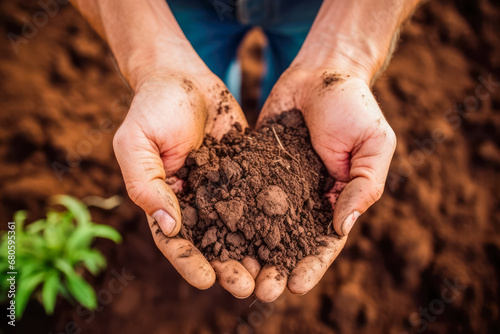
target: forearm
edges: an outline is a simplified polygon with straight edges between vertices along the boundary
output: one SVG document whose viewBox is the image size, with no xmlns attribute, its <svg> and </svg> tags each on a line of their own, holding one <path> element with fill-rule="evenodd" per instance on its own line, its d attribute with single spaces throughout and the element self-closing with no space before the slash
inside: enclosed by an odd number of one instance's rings
<svg viewBox="0 0 500 334">
<path fill-rule="evenodd" d="M 149 75 L 160 68 L 169 68 L 175 71 L 185 68 L 185 64 L 204 66 L 202 62 L 183 33 L 176 21 L 165 0 L 149 0 L 145 1 L 123 0 L 70 0 L 73 4 L 82 14 L 109 45 L 116 59 L 121 72 L 134 89 Z"/>
<path fill-rule="evenodd" d="M 393 50 L 400 26 L 414 10 L 420 1 L 416 0 L 383 0 L 379 1 L 367 0 L 325 0 L 303 45 L 292 66 L 336 67 L 347 68 L 354 74 L 369 82 L 380 72 Z"/>
</svg>

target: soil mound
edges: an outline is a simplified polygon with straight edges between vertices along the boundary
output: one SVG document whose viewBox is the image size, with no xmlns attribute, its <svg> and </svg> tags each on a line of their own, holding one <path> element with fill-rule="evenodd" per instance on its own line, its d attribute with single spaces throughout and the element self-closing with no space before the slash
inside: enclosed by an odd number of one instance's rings
<svg viewBox="0 0 500 334">
<path fill-rule="evenodd" d="M 320 159 L 313 150 L 307 129 L 300 111 L 294 110 L 283 113 L 275 120 L 258 130 L 246 129 L 243 134 L 239 124 L 219 141 L 211 137 L 206 138 L 202 147 L 188 156 L 185 166 L 177 175 L 186 180 L 184 194 L 180 195 L 183 220 L 182 236 L 193 241 L 209 260 L 217 258 L 223 261 L 230 259 L 242 260 L 246 255 L 257 257 L 261 263 L 281 266 L 288 270 L 293 269 L 297 261 L 310 254 L 316 254 L 319 243 L 316 239 L 319 235 L 332 233 L 331 223 L 333 215 L 331 204 L 323 195 L 333 183 Z"/>
</svg>

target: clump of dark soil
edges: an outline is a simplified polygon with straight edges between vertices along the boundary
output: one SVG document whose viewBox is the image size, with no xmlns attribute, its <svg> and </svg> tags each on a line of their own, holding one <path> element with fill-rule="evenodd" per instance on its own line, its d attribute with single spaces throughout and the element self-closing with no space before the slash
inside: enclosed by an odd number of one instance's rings
<svg viewBox="0 0 500 334">
<path fill-rule="evenodd" d="M 321 243 L 317 236 L 332 233 L 331 223 L 333 215 L 331 204 L 323 195 L 333 184 L 333 180 L 329 178 L 322 162 L 312 148 L 308 132 L 300 111 L 294 110 L 283 113 L 274 120 L 258 130 L 246 129 L 244 134 L 239 124 L 219 141 L 211 137 L 206 138 L 202 147 L 188 156 L 185 167 L 178 172 L 178 176 L 186 180 L 184 193 L 180 195 L 183 221 L 182 236 L 193 241 L 209 260 L 216 259 L 223 261 L 230 259 L 241 260 L 247 255 L 256 257 L 263 264 L 278 265 L 290 271 L 300 259 L 311 254 L 317 254 L 317 248 Z"/>
</svg>

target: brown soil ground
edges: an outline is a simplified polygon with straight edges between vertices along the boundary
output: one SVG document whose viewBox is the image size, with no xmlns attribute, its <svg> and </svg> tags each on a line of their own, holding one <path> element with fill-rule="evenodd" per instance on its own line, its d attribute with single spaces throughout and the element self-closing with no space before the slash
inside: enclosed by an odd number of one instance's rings
<svg viewBox="0 0 500 334">
<path fill-rule="evenodd" d="M 107 197 L 118 194 L 126 198 L 122 205 L 110 212 L 93 209 L 95 221 L 116 226 L 124 236 L 124 242 L 117 247 L 106 241 L 96 242 L 108 258 L 109 270 L 95 278 L 89 278 L 99 293 L 101 307 L 95 312 L 76 310 L 66 302 L 59 303 L 54 317 L 46 318 L 36 302 L 30 304 L 17 332 L 71 333 L 74 325 L 84 333 L 230 333 L 234 332 L 275 333 L 414 333 L 498 333 L 500 329 L 500 236 L 500 177 L 500 86 L 491 83 L 500 81 L 500 4 L 495 0 L 461 1 L 435 1 L 423 4 L 403 33 L 400 44 L 388 69 L 375 85 L 375 94 L 399 140 L 386 191 L 382 199 L 358 220 L 343 251 L 318 286 L 305 296 L 286 294 L 275 303 L 264 305 L 252 299 L 237 300 L 217 285 L 206 291 L 199 291 L 189 286 L 155 248 L 144 215 L 128 200 L 111 145 L 112 135 L 125 115 L 131 94 L 118 75 L 105 45 L 73 8 L 67 5 L 35 32 L 15 51 L 5 36 L 9 31 L 21 35 L 23 24 L 41 9 L 35 1 L 2 1 L 0 5 L 0 172 L 0 220 L 7 223 L 16 209 L 30 209 L 32 219 L 42 216 L 48 195 L 66 193 L 82 198 L 88 195 Z M 242 51 L 245 67 L 245 108 L 255 117 L 255 96 L 261 64 L 257 61 L 263 38 L 256 32 Z M 117 281 L 114 277 L 123 271 L 128 275 Z"/>
</svg>

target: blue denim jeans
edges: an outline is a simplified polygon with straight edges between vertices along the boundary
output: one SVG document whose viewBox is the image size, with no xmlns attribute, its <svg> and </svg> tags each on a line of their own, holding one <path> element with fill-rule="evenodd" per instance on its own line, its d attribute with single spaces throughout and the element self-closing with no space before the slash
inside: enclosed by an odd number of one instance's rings
<svg viewBox="0 0 500 334">
<path fill-rule="evenodd" d="M 265 75 L 262 84 L 262 93 L 260 99 L 260 105 L 264 102 L 281 73 L 288 67 L 298 52 L 312 24 L 321 4 L 322 0 L 312 0 L 306 1 L 290 0 L 166 0 L 183 31 L 199 55 L 211 70 L 224 81 L 233 95 L 239 100 L 241 81 L 241 74 L 237 67 L 236 61 L 237 49 L 244 35 L 253 27 L 260 26 L 268 38 L 268 45 L 264 53 L 266 65 Z"/>
</svg>

